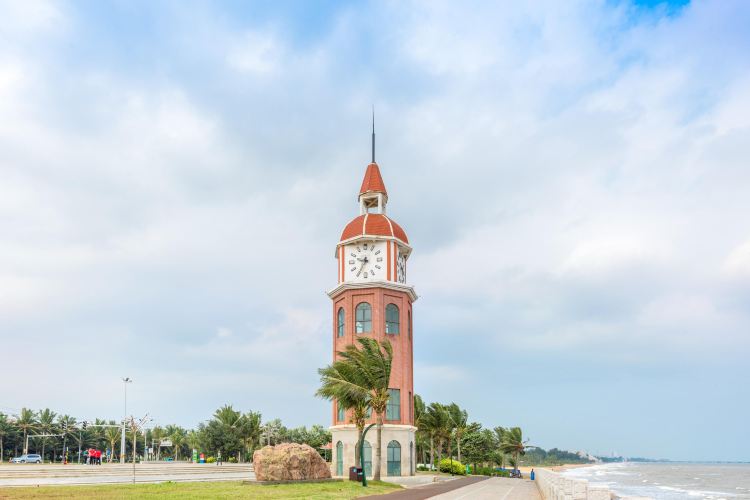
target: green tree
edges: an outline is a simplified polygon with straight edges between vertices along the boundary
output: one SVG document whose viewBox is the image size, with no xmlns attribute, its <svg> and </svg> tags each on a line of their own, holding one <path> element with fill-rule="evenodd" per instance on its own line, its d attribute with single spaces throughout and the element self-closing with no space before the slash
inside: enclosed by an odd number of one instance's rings
<svg viewBox="0 0 750 500">
<path fill-rule="evenodd" d="M 187 435 L 186 441 L 192 457 L 192 449 L 198 450 L 202 448 L 203 439 L 203 435 L 198 431 L 194 430 L 190 430 Z"/>
<path fill-rule="evenodd" d="M 417 456 L 420 456 L 420 450 L 421 452 L 421 463 L 426 463 L 426 446 L 428 441 L 429 435 L 423 428 L 423 424 L 422 420 L 426 410 L 425 404 L 421 397 L 416 393 L 414 396 L 414 424 L 417 429 L 416 436 Z"/>
<path fill-rule="evenodd" d="M 443 448 L 445 441 L 450 437 L 451 427 L 450 416 L 445 406 L 439 403 L 431 403 L 427 408 L 423 421 L 424 421 L 431 434 L 433 442 L 437 441 L 438 463 L 441 461 Z M 432 465 L 434 466 L 434 455 L 431 456 Z"/>
<path fill-rule="evenodd" d="M 0 463 L 4 463 L 4 452 L 5 440 L 13 434 L 13 426 L 7 415 L 0 413 Z"/>
<path fill-rule="evenodd" d="M 23 433 L 23 438 L 22 445 L 24 454 L 28 454 L 27 441 L 27 437 L 29 431 L 37 428 L 37 422 L 35 413 L 31 410 L 27 408 L 22 408 L 20 413 L 15 421 L 15 426 L 19 428 Z"/>
<path fill-rule="evenodd" d="M 321 386 L 315 394 L 330 401 L 336 401 L 337 406 L 351 412 L 350 423 L 354 424 L 357 429 L 357 444 L 361 441 L 368 416 L 368 410 L 370 406 L 370 393 L 352 392 L 347 384 L 354 384 L 359 387 L 367 383 L 362 377 L 355 364 L 342 360 L 338 360 L 331 365 L 318 370 L 321 377 Z M 360 467 L 360 457 L 358 446 L 355 446 L 355 467 Z"/>
<path fill-rule="evenodd" d="M 513 458 L 509 461 L 514 468 L 517 468 L 519 456 L 523 456 L 525 454 L 526 446 L 528 441 L 524 441 L 521 428 L 519 427 L 511 427 L 513 428 L 505 429 L 501 428 L 500 449 L 503 453 L 511 455 Z"/>
<path fill-rule="evenodd" d="M 111 452 L 109 456 L 109 461 L 112 462 L 115 456 L 115 448 L 116 444 L 121 438 L 121 427 L 107 427 L 104 432 L 104 436 L 109 445 Z M 110 420 L 109 425 L 116 425 L 115 420 Z"/>
<path fill-rule="evenodd" d="M 482 429 L 481 425 L 477 423 L 470 423 L 467 427 L 463 440 L 463 449 L 464 457 L 467 463 L 472 463 L 476 472 L 477 464 L 484 465 L 493 460 L 495 452 L 497 448 L 497 440 L 493 431 L 489 429 Z"/>
<path fill-rule="evenodd" d="M 48 408 L 38 411 L 38 430 L 45 434 L 52 434 L 55 429 L 55 419 L 57 415 L 56 413 Z M 41 454 L 43 462 L 45 459 L 46 445 L 48 441 L 47 437 L 40 438 L 42 445 L 42 452 Z"/>
<path fill-rule="evenodd" d="M 171 439 L 174 452 L 175 461 L 179 460 L 184 447 L 187 442 L 187 431 L 180 427 L 175 427 L 169 437 Z"/>
<path fill-rule="evenodd" d="M 251 411 L 242 415 L 238 430 L 239 432 L 239 437 L 242 443 L 245 453 L 245 459 L 251 458 L 256 444 L 260 441 L 261 417 L 260 412 L 255 412 Z"/>
<path fill-rule="evenodd" d="M 347 345 L 344 351 L 338 352 L 340 362 L 348 364 L 351 368 L 346 372 L 338 371 L 340 377 L 333 380 L 328 380 L 326 368 L 320 370 L 322 386 L 330 384 L 338 385 L 337 391 L 347 400 L 365 399 L 369 397 L 369 406 L 376 415 L 377 441 L 374 460 L 373 475 L 374 480 L 380 480 L 381 474 L 382 439 L 382 429 L 386 407 L 389 400 L 389 387 L 393 356 L 392 346 L 388 340 L 379 341 L 366 337 L 358 339 L 359 348 L 353 344 Z M 351 376 L 344 377 L 344 372 Z"/>
<path fill-rule="evenodd" d="M 63 444 L 62 455 L 65 456 L 67 444 L 69 438 L 77 438 L 78 432 L 76 428 L 77 421 L 74 417 L 67 415 L 58 416 L 57 423 L 60 432 L 63 436 Z"/>
<path fill-rule="evenodd" d="M 261 437 L 267 445 L 276 444 L 282 441 L 287 432 L 280 419 L 277 418 L 267 422 L 261 426 Z"/>
<path fill-rule="evenodd" d="M 456 443 L 457 449 L 457 458 L 460 463 L 462 461 L 461 444 L 463 438 L 468 429 L 468 414 L 466 410 L 462 410 L 457 404 L 451 403 L 447 408 L 452 423 L 453 431 L 453 437 Z"/>
<path fill-rule="evenodd" d="M 214 420 L 218 422 L 223 430 L 228 434 L 234 436 L 236 440 L 242 442 L 242 438 L 243 416 L 241 412 L 234 410 L 231 405 L 224 405 L 224 406 L 215 411 L 213 416 Z M 242 446 L 241 446 L 231 452 L 236 453 L 238 462 L 241 461 L 241 456 Z M 222 450 L 228 455 L 231 450 Z"/>
</svg>

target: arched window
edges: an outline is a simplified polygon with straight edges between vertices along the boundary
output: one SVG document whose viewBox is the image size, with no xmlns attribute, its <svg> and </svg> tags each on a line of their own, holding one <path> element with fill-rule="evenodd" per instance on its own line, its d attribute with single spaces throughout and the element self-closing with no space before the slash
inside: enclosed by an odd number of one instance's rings
<svg viewBox="0 0 750 500">
<path fill-rule="evenodd" d="M 355 324 L 356 333 L 370 333 L 372 329 L 372 312 L 370 304 L 365 302 L 357 304 L 355 312 L 356 326 Z"/>
<path fill-rule="evenodd" d="M 343 337 L 344 333 L 345 315 L 343 307 L 339 308 L 337 316 L 337 336 L 339 337 Z"/>
<path fill-rule="evenodd" d="M 337 401 L 337 420 L 342 423 L 345 419 L 345 410 Z"/>
<path fill-rule="evenodd" d="M 396 305 L 391 303 L 386 306 L 386 334 L 399 334 L 399 326 L 400 322 L 399 317 L 399 309 Z"/>
<path fill-rule="evenodd" d="M 387 449 L 387 476 L 401 476 L 401 451 L 400 442 L 393 440 L 388 444 Z"/>
<path fill-rule="evenodd" d="M 338 441 L 336 445 L 336 466 L 337 476 L 343 476 L 343 445 L 341 441 Z"/>
<path fill-rule="evenodd" d="M 369 442 L 365 440 L 363 445 L 364 459 L 364 471 L 366 476 L 372 476 L 372 448 Z"/>
</svg>

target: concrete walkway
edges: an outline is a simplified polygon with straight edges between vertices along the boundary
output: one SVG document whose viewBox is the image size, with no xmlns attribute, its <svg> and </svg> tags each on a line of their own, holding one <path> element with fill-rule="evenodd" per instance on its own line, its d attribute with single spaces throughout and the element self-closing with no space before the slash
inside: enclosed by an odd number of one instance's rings
<svg viewBox="0 0 750 500">
<path fill-rule="evenodd" d="M 541 496 L 535 483 L 529 480 L 502 478 L 490 478 L 482 476 L 471 476 L 460 479 L 407 489 L 388 494 L 365 497 L 366 499 L 391 500 L 421 500 L 425 499 L 458 500 L 541 500 Z"/>
<path fill-rule="evenodd" d="M 482 482 L 469 485 L 456 490 L 431 497 L 436 500 L 541 500 L 541 496 L 536 485 L 533 481 L 522 479 L 500 478 L 495 477 Z"/>
<path fill-rule="evenodd" d="M 482 476 L 470 476 L 452 480 L 429 484 L 429 485 L 415 487 L 387 494 L 368 496 L 363 498 L 370 499 L 395 500 L 421 500 L 434 497 L 447 492 L 460 489 L 469 485 L 486 481 L 489 478 Z"/>
</svg>

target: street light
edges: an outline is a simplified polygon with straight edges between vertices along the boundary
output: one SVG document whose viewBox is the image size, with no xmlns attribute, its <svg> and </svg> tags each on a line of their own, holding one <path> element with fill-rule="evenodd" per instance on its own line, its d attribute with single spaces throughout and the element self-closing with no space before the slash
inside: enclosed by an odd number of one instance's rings
<svg viewBox="0 0 750 500">
<path fill-rule="evenodd" d="M 125 420 L 127 417 L 127 385 L 134 381 L 128 377 L 124 377 L 122 380 L 124 384 L 124 414 L 123 421 L 121 438 L 121 442 L 120 463 L 124 464 L 125 462 L 126 432 L 125 431 Z"/>
</svg>

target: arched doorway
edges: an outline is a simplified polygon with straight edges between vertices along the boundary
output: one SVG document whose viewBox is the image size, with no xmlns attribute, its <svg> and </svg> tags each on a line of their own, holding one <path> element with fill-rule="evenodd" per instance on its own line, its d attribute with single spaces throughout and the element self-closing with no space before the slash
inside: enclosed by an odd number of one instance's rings
<svg viewBox="0 0 750 500">
<path fill-rule="evenodd" d="M 371 446 L 369 442 L 365 440 L 363 445 L 364 459 L 364 471 L 366 476 L 372 476 L 372 450 Z"/>
<path fill-rule="evenodd" d="M 401 448 L 400 443 L 394 440 L 389 443 L 387 449 L 387 476 L 401 476 Z"/>
<path fill-rule="evenodd" d="M 338 441 L 336 445 L 336 476 L 343 476 L 343 445 L 341 441 Z"/>
</svg>

